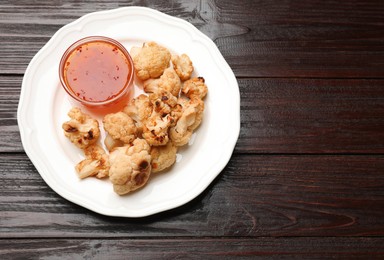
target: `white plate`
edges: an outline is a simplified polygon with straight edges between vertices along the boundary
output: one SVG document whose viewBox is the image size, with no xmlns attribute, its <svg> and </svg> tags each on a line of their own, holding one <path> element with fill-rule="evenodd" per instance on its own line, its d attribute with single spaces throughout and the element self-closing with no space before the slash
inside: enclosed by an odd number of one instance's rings
<svg viewBox="0 0 384 260">
<path fill-rule="evenodd" d="M 222 170 L 230 159 L 240 131 L 240 98 L 238 86 L 235 76 L 214 43 L 191 24 L 183 20 L 144 7 L 126 7 L 117 9 L 92 13 L 84 16 L 60 29 L 34 57 L 27 68 L 23 81 L 17 117 L 23 145 L 27 154 L 44 180 L 53 190 L 66 199 L 91 210 L 105 215 L 131 217 L 139 217 L 146 216 L 177 207 L 188 202 L 200 194 Z M 74 165 L 83 159 L 83 154 L 64 137 L 61 126 L 64 121 L 68 120 L 67 113 L 73 104 L 59 84 L 58 67 L 61 56 L 69 45 L 81 38 L 92 35 L 101 35 L 113 38 L 121 42 L 128 50 L 134 45 L 139 46 L 146 41 L 155 41 L 176 53 L 187 53 L 193 61 L 196 75 L 204 77 L 210 91 L 205 100 L 206 107 L 202 125 L 198 128 L 192 141 L 178 153 L 176 164 L 165 173 L 153 175 L 146 186 L 138 191 L 124 196 L 119 196 L 113 192 L 112 185 L 109 181 L 90 178 L 81 181 L 75 173 Z M 139 89 L 135 86 L 135 96 L 139 95 Z"/>
</svg>

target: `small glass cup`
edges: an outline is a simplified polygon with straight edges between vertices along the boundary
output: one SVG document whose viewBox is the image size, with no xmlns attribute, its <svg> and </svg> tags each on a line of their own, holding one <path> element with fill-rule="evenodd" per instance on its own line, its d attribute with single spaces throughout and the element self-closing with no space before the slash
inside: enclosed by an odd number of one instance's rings
<svg viewBox="0 0 384 260">
<path fill-rule="evenodd" d="M 59 67 L 59 75 L 61 84 L 65 91 L 77 102 L 89 108 L 99 110 L 111 110 L 112 107 L 123 107 L 128 101 L 133 87 L 134 75 L 134 65 L 131 56 L 121 43 L 113 39 L 102 36 L 90 36 L 81 39 L 72 44 L 64 53 L 61 59 Z M 111 46 L 116 53 L 120 52 L 126 61 L 125 63 L 127 67 L 122 70 L 127 69 L 127 75 L 122 78 L 124 79 L 119 79 L 121 86 L 118 87 L 116 93 L 109 98 L 104 100 L 94 100 L 88 99 L 84 96 L 81 96 L 79 92 L 84 92 L 82 91 L 76 92 L 68 79 L 68 71 L 70 65 L 73 60 L 73 55 L 82 55 L 81 51 L 83 47 L 87 48 L 91 44 L 106 44 Z M 83 71 L 84 69 L 87 73 L 94 68 L 99 68 L 99 66 L 88 62 L 87 64 L 83 64 L 84 66 L 80 66 Z M 114 67 L 112 63 L 105 67 Z M 92 65 L 89 69 L 86 69 L 87 65 Z M 99 55 L 105 55 L 101 51 Z M 109 72 L 102 73 L 109 75 Z M 103 68 L 105 64 L 100 64 Z M 117 66 L 117 70 L 122 69 Z M 72 83 L 74 83 L 74 79 L 72 79 Z M 95 74 L 100 75 L 100 72 Z M 106 85 L 107 89 L 110 86 Z M 92 85 L 91 81 L 89 85 Z M 85 75 L 83 79 L 84 82 Z"/>
</svg>

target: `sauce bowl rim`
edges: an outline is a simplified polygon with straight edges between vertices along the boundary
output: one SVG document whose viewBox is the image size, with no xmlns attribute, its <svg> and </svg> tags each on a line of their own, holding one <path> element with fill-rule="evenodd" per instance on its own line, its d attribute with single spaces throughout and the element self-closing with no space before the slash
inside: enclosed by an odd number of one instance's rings
<svg viewBox="0 0 384 260">
<path fill-rule="evenodd" d="M 84 105 L 92 107 L 109 105 L 117 102 L 120 98 L 124 97 L 127 93 L 134 80 L 134 67 L 132 58 L 126 48 L 118 41 L 112 38 L 104 36 L 87 36 L 76 41 L 69 46 L 63 54 L 59 66 L 59 76 L 61 85 L 68 94 L 75 100 Z M 111 44 L 117 47 L 123 54 L 127 61 L 128 71 L 128 76 L 126 81 L 124 85 L 120 90 L 116 96 L 110 99 L 103 101 L 91 101 L 82 99 L 77 96 L 66 82 L 64 74 L 65 65 L 71 53 L 78 47 L 93 42 L 102 42 Z"/>
</svg>

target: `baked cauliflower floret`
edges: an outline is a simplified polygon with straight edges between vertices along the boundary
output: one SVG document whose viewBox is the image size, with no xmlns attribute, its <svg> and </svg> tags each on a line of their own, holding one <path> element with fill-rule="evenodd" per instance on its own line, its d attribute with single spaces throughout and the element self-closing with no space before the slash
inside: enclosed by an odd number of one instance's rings
<svg viewBox="0 0 384 260">
<path fill-rule="evenodd" d="M 131 50 L 131 54 L 133 61 L 137 77 L 142 80 L 146 80 L 150 78 L 157 78 L 162 75 L 165 69 L 169 67 L 170 63 L 171 55 L 169 51 L 165 48 L 161 46 L 154 42 L 148 42 L 143 44 L 142 48 L 139 51 L 136 47 Z"/>
<path fill-rule="evenodd" d="M 132 118 L 130 117 L 126 114 L 122 112 L 118 112 L 116 113 L 108 114 L 103 118 L 103 122 L 104 128 L 106 131 L 113 139 L 122 141 L 124 143 L 129 143 L 133 141 L 136 137 L 137 128 Z"/>
<path fill-rule="evenodd" d="M 194 99 L 190 99 L 188 103 L 189 106 L 193 106 L 195 110 L 195 114 L 196 112 L 194 123 L 189 126 L 188 129 L 188 130 L 193 131 L 200 125 L 203 119 L 203 115 L 204 109 L 205 106 L 203 101 L 202 100 L 197 98 L 192 98 Z"/>
<path fill-rule="evenodd" d="M 174 126 L 169 129 L 169 136 L 173 143 L 177 146 L 182 146 L 186 144 L 190 139 L 194 130 L 199 126 L 202 120 L 204 109 L 204 102 L 200 99 L 197 98 L 193 99 L 187 100 L 183 98 L 179 98 L 179 103 L 182 108 L 180 114 L 179 118 Z"/>
<path fill-rule="evenodd" d="M 165 91 L 161 91 L 163 92 L 159 92 L 153 93 L 149 95 L 149 99 L 152 104 L 153 109 L 152 113 L 156 113 L 163 116 L 163 117 L 170 113 L 171 113 L 172 109 L 173 108 L 177 105 L 178 99 L 169 92 Z"/>
<path fill-rule="evenodd" d="M 139 152 L 145 151 L 149 153 L 150 149 L 150 145 L 143 139 L 138 138 L 134 140 L 132 144 L 128 149 L 126 152 L 126 154 L 130 156 L 134 154 L 141 153 Z"/>
<path fill-rule="evenodd" d="M 130 103 L 124 110 L 124 112 L 132 117 L 136 122 L 137 127 L 142 137 L 151 145 L 165 145 L 168 141 L 168 128 L 173 124 L 175 120 L 170 114 L 173 107 L 177 105 L 177 98 L 170 93 L 165 91 L 150 94 L 149 96 L 141 95 Z"/>
<path fill-rule="evenodd" d="M 172 63 L 175 70 L 175 71 L 181 80 L 184 81 L 190 79 L 194 69 L 193 66 L 192 62 L 187 54 L 183 54 L 179 56 L 177 55 L 172 56 Z"/>
<path fill-rule="evenodd" d="M 132 144 L 129 144 L 123 147 L 120 147 L 111 152 L 111 167 L 109 173 L 109 178 L 113 185 L 114 190 L 118 195 L 123 195 L 140 188 L 146 184 L 149 178 L 151 170 L 151 165 L 150 147 L 144 139 L 135 139 Z"/>
<path fill-rule="evenodd" d="M 143 132 L 142 135 L 143 137 L 150 145 L 155 146 L 163 145 L 167 144 L 167 143 L 169 139 L 168 135 L 168 131 L 169 127 L 173 124 L 174 121 L 172 117 L 168 114 L 164 117 L 159 114 L 155 113 L 153 113 L 153 114 L 146 122 L 143 128 Z"/>
<path fill-rule="evenodd" d="M 111 166 L 115 163 L 120 155 L 126 155 L 127 151 L 130 146 L 129 144 L 124 144 L 123 146 L 115 147 L 111 152 L 110 150 L 109 157 L 109 161 Z"/>
<path fill-rule="evenodd" d="M 108 176 L 110 166 L 108 156 L 105 152 L 99 145 L 93 144 L 84 149 L 85 154 L 86 158 L 77 164 L 75 168 L 78 175 L 81 179 L 92 176 L 99 178 L 103 178 Z"/>
<path fill-rule="evenodd" d="M 206 95 L 208 91 L 208 89 L 205 83 L 205 81 L 203 77 L 195 77 L 197 78 L 193 78 L 184 82 L 182 89 L 182 91 L 187 97 L 192 98 L 196 98 L 203 99 Z"/>
<path fill-rule="evenodd" d="M 116 156 L 116 160 L 111 166 L 109 176 L 110 181 L 113 183 L 113 186 L 118 185 L 123 185 L 131 178 L 132 172 L 131 162 L 130 157 L 124 154 L 120 154 L 122 155 Z"/>
<path fill-rule="evenodd" d="M 192 131 L 187 128 L 195 122 L 196 114 L 194 107 L 190 106 L 184 110 L 182 115 L 177 122 L 176 125 L 170 128 L 169 133 L 170 138 L 175 145 L 178 146 L 182 146 L 186 144 L 190 139 L 192 135 Z"/>
<path fill-rule="evenodd" d="M 114 148 L 119 147 L 124 145 L 124 142 L 120 141 L 121 140 L 114 139 L 108 134 L 107 134 L 104 140 L 104 143 L 106 147 L 109 150 L 107 151 L 112 151 Z"/>
<path fill-rule="evenodd" d="M 146 119 L 150 117 L 153 109 L 153 105 L 150 101 L 148 96 L 144 94 L 141 94 L 130 102 L 123 110 L 124 114 L 125 113 L 135 121 L 138 132 L 141 133 L 143 127 L 143 123 Z"/>
<path fill-rule="evenodd" d="M 161 91 L 165 91 L 170 92 L 173 96 L 178 97 L 181 87 L 181 81 L 179 77 L 175 71 L 172 67 L 168 67 L 164 72 L 159 79 L 150 79 L 144 82 L 144 91 L 147 93 L 153 93 Z"/>
<path fill-rule="evenodd" d="M 170 167 L 175 163 L 176 159 L 177 148 L 172 142 L 168 142 L 166 145 L 162 146 L 153 146 L 151 149 L 151 156 L 152 160 L 151 164 L 152 168 L 152 172 L 154 173 L 162 171 Z"/>
<path fill-rule="evenodd" d="M 147 96 L 143 94 L 132 100 L 128 106 L 124 108 L 124 112 L 128 115 L 135 121 L 138 131 L 138 136 L 142 135 L 143 138 L 151 145 L 165 145 L 168 141 L 168 128 L 173 124 L 175 120 L 170 114 L 173 106 L 177 106 L 177 98 L 168 92 L 156 92 Z"/>
<path fill-rule="evenodd" d="M 84 149 L 90 145 L 95 143 L 99 137 L 100 133 L 99 124 L 97 120 L 93 119 L 88 115 L 83 113 L 79 108 L 73 108 L 69 111 L 68 116 L 72 119 L 62 124 L 62 127 L 64 131 L 65 136 L 80 149 Z"/>
</svg>

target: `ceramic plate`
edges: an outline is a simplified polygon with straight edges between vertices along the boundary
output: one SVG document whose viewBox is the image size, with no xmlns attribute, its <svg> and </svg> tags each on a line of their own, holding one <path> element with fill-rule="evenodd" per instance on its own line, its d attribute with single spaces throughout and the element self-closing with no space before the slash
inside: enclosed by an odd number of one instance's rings
<svg viewBox="0 0 384 260">
<path fill-rule="evenodd" d="M 229 161 L 238 137 L 240 128 L 240 98 L 238 86 L 235 76 L 214 43 L 191 24 L 185 21 L 148 8 L 138 7 L 126 7 L 117 9 L 92 13 L 84 16 L 60 29 L 34 57 L 27 68 L 23 81 L 18 111 L 18 122 L 25 151 L 46 183 L 57 193 L 68 200 L 98 213 L 111 216 L 138 217 L 146 216 L 177 207 L 188 202 L 204 191 Z M 153 174 L 145 188 L 124 196 L 115 195 L 110 181 L 91 178 L 81 180 L 77 177 L 74 167 L 83 157 L 82 151 L 72 145 L 64 136 L 61 126 L 63 122 L 68 120 L 67 112 L 74 105 L 60 85 L 58 73 L 59 61 L 65 50 L 74 42 L 81 38 L 92 35 L 100 35 L 113 38 L 121 42 L 128 50 L 133 46 L 141 46 L 143 42 L 154 41 L 178 54 L 187 53 L 193 62 L 195 69 L 194 76 L 203 76 L 209 89 L 205 102 L 204 120 L 189 143 L 178 152 L 177 161 L 173 167 L 164 173 Z M 140 86 L 135 86 L 135 96 L 141 93 Z"/>
</svg>

